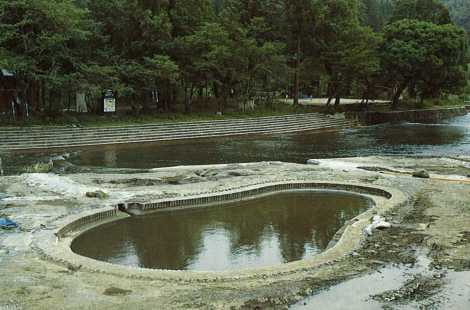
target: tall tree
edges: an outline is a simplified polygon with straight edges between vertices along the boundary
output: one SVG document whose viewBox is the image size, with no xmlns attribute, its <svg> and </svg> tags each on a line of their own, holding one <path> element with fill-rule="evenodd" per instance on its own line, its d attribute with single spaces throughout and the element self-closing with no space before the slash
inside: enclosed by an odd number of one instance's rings
<svg viewBox="0 0 470 310">
<path fill-rule="evenodd" d="M 380 6 L 378 0 L 361 0 L 361 19 L 364 25 L 370 26 L 375 31 L 380 31 L 383 26 L 384 22 L 380 13 Z"/>
<path fill-rule="evenodd" d="M 372 55 L 376 45 L 376 39 L 374 34 L 367 28 L 360 25 L 359 18 L 359 3 L 354 0 L 328 0 L 324 1 L 319 1 L 321 14 L 316 25 L 315 38 L 317 52 L 315 56 L 329 79 L 327 94 L 329 98 L 328 105 L 331 99 L 335 98 L 336 105 L 339 104 L 341 96 L 347 95 L 351 88 L 352 83 L 360 73 L 364 73 L 375 59 Z"/>
<path fill-rule="evenodd" d="M 14 71 L 20 84 L 24 96 L 32 103 L 42 102 L 41 98 L 45 98 L 48 92 L 45 87 L 54 93 L 49 98 L 51 104 L 57 102 L 62 94 L 60 90 L 64 88 L 70 88 L 74 83 L 81 61 L 81 48 L 85 43 L 89 35 L 84 23 L 86 11 L 76 7 L 71 0 L 39 0 L 35 1 L 21 0 L 0 0 L 0 67 Z M 38 106 L 37 110 L 45 107 Z"/>
<path fill-rule="evenodd" d="M 455 23 L 465 29 L 468 35 L 470 36 L 470 1 L 466 0 L 442 0 L 441 2 L 445 4 L 448 8 L 450 12 L 452 18 Z"/>
<path fill-rule="evenodd" d="M 205 0 L 192 0 L 188 1 L 175 1 L 171 2 L 169 13 L 172 27 L 172 41 L 168 46 L 167 52 L 178 65 L 180 73 L 180 85 L 183 89 L 184 95 L 184 103 L 186 113 L 191 113 L 194 91 L 197 87 L 201 88 L 206 82 L 206 78 L 205 74 L 196 68 L 196 63 L 197 59 L 200 55 L 193 50 L 194 46 L 192 46 L 186 38 L 192 35 L 207 23 L 215 21 L 215 16 L 211 1 Z"/>
<path fill-rule="evenodd" d="M 286 40 L 288 48 L 288 56 L 290 65 L 293 71 L 293 91 L 294 105 L 299 105 L 300 77 L 300 70 L 303 60 L 305 60 L 306 52 L 311 49 L 313 42 L 312 36 L 315 31 L 315 2 L 310 0 L 285 0 L 284 7 L 285 7 L 286 29 Z"/>
<path fill-rule="evenodd" d="M 284 0 L 265 0 L 259 1 L 245 0 L 228 1 L 223 16 L 222 24 L 227 25 L 232 25 L 237 24 L 239 28 L 246 30 L 245 34 L 244 43 L 243 54 L 246 58 L 246 63 L 239 91 L 242 95 L 244 101 L 251 100 L 257 90 L 264 90 L 271 91 L 284 86 L 279 77 L 287 75 L 287 71 L 285 55 L 286 50 L 284 42 L 285 38 L 283 15 Z"/>
<path fill-rule="evenodd" d="M 383 44 L 381 48 L 382 62 L 388 76 L 393 77 L 392 82 L 394 91 L 393 98 L 393 106 L 397 105 L 402 94 L 410 86 L 412 91 L 417 90 L 421 99 L 438 96 L 441 92 L 456 90 L 463 85 L 464 80 L 463 69 L 466 64 L 467 42 L 465 34 L 463 30 L 451 24 L 439 25 L 428 22 L 406 19 L 390 24 L 385 28 Z"/>
<path fill-rule="evenodd" d="M 170 5 L 169 1 L 129 0 L 97 0 L 88 2 L 88 8 L 95 22 L 96 28 L 97 48 L 94 55 L 94 66 L 88 72 L 92 74 L 95 72 L 101 76 L 102 68 L 107 73 L 113 71 L 113 85 L 107 85 L 118 91 L 121 98 L 136 108 L 142 105 L 146 110 L 148 94 L 163 84 L 169 85 L 174 82 L 173 78 L 176 72 L 168 75 L 169 68 L 178 69 L 172 58 L 167 57 L 166 47 L 172 39 L 172 25 L 170 17 Z M 147 78 L 151 72 L 152 79 Z M 162 65 L 160 69 L 156 64 Z"/>
<path fill-rule="evenodd" d="M 391 18 L 391 22 L 393 22 L 404 19 L 410 19 L 429 22 L 437 24 L 447 24 L 451 23 L 451 20 L 449 12 L 445 5 L 437 0 L 397 0 L 394 5 L 393 13 Z"/>
</svg>

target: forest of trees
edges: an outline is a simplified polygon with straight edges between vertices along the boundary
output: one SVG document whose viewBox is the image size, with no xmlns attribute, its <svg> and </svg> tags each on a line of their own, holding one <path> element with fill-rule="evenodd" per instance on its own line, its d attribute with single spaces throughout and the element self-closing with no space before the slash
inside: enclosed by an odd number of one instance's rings
<svg viewBox="0 0 470 310">
<path fill-rule="evenodd" d="M 403 3 L 408 2 L 408 6 L 413 5 L 420 7 L 420 5 L 422 10 L 426 7 L 435 7 L 432 1 L 425 1 L 381 0 L 363 0 L 364 13 L 366 18 L 365 20 L 369 26 L 370 26 L 375 30 L 380 30 L 385 24 L 389 22 L 394 12 L 395 3 Z M 454 23 L 463 28 L 470 35 L 470 1 L 464 0 L 440 0 L 439 2 L 446 6 Z"/>
<path fill-rule="evenodd" d="M 449 9 L 452 18 L 455 23 L 460 26 L 464 28 L 468 35 L 470 32 L 470 1 L 464 0 L 441 0 Z"/>
<path fill-rule="evenodd" d="M 178 103 L 189 113 L 195 104 L 211 104 L 222 112 L 229 101 L 248 102 L 261 93 L 288 94 L 297 103 L 301 93 L 325 96 L 339 104 L 341 97 L 392 99 L 395 106 L 405 93 L 416 100 L 439 97 L 449 93 L 460 94 L 467 81 L 467 35 L 463 29 L 470 30 L 470 1 L 463 0 L 350 0 L 42 0 L 0 0 L 0 69 L 14 73 L 16 92 L 31 107 L 31 112 L 40 114 L 62 111 L 65 105 L 77 92 L 86 93 L 90 109 L 98 109 L 103 90 L 112 88 L 119 101 L 140 111 L 150 111 L 155 104 L 158 111 L 174 111 Z M 0 91 L 8 92 L 0 73 Z"/>
</svg>

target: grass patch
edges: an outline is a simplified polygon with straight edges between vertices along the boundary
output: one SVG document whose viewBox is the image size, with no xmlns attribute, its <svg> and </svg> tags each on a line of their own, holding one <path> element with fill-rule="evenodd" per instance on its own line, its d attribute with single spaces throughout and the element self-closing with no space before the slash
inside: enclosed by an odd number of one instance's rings
<svg viewBox="0 0 470 310">
<path fill-rule="evenodd" d="M 465 105 L 464 100 L 461 100 L 463 99 L 456 97 L 458 98 L 437 99 L 432 99 L 426 100 L 422 103 L 416 103 L 414 106 L 417 108 L 429 108 L 450 107 L 463 106 Z"/>
<path fill-rule="evenodd" d="M 134 115 L 125 114 L 105 115 L 88 114 L 68 113 L 52 116 L 34 117 L 30 119 L 21 121 L 4 120 L 0 122 L 0 127 L 33 126 L 70 126 L 75 125 L 83 127 L 97 127 L 120 126 L 140 124 L 171 123 L 200 121 L 234 119 L 240 119 L 258 117 L 278 116 L 282 115 L 297 114 L 313 112 L 312 108 L 299 106 L 297 107 L 281 104 L 277 104 L 272 108 L 267 108 L 261 107 L 254 110 L 245 112 L 229 111 L 220 116 L 210 112 L 196 112 L 188 114 L 178 112 L 174 113 L 157 113 Z"/>
</svg>

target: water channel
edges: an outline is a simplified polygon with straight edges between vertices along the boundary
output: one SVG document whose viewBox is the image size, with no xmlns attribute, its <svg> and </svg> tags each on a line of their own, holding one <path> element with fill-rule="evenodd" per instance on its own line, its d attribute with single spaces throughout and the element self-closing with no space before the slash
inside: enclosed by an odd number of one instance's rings
<svg viewBox="0 0 470 310">
<path fill-rule="evenodd" d="M 470 113 L 465 116 L 454 118 L 438 124 L 417 124 L 413 123 L 387 124 L 324 132 L 305 132 L 293 134 L 280 134 L 269 136 L 236 137 L 138 144 L 89 147 L 76 149 L 70 160 L 76 165 L 106 168 L 138 168 L 142 169 L 181 165 L 231 163 L 265 161 L 279 161 L 303 163 L 310 158 L 330 158 L 381 155 L 420 155 L 437 156 L 470 154 Z M 72 150 L 47 151 L 23 154 L 3 155 L 5 173 L 18 173 L 21 166 L 32 163 L 39 158 Z"/>
<path fill-rule="evenodd" d="M 392 154 L 399 155 L 407 155 L 411 154 L 420 155 L 470 154 L 470 113 L 466 116 L 457 118 L 441 124 L 413 124 L 407 123 L 366 127 L 327 132 L 307 132 L 295 134 L 231 138 L 165 143 L 161 143 L 127 146 L 117 146 L 93 148 L 81 152 L 79 157 L 75 158 L 75 163 L 83 165 L 111 167 L 116 168 L 143 168 L 195 164 L 208 164 L 265 161 L 280 161 L 304 163 L 307 158 L 325 158 L 348 157 Z M 137 153 L 140 160 L 134 160 Z"/>
</svg>

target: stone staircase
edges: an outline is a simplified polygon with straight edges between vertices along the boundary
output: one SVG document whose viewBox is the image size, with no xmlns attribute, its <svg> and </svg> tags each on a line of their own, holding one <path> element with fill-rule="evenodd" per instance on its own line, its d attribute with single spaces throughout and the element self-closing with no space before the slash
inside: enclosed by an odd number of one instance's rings
<svg viewBox="0 0 470 310">
<path fill-rule="evenodd" d="M 178 123 L 163 123 L 125 126 L 97 127 L 0 127 L 0 150 L 18 150 L 60 148 L 116 144 L 137 143 L 161 141 L 189 139 L 258 134 L 273 134 L 317 130 L 337 129 L 354 126 L 354 122 L 316 113 L 301 114 L 267 117 L 208 121 L 202 121 Z"/>
</svg>

